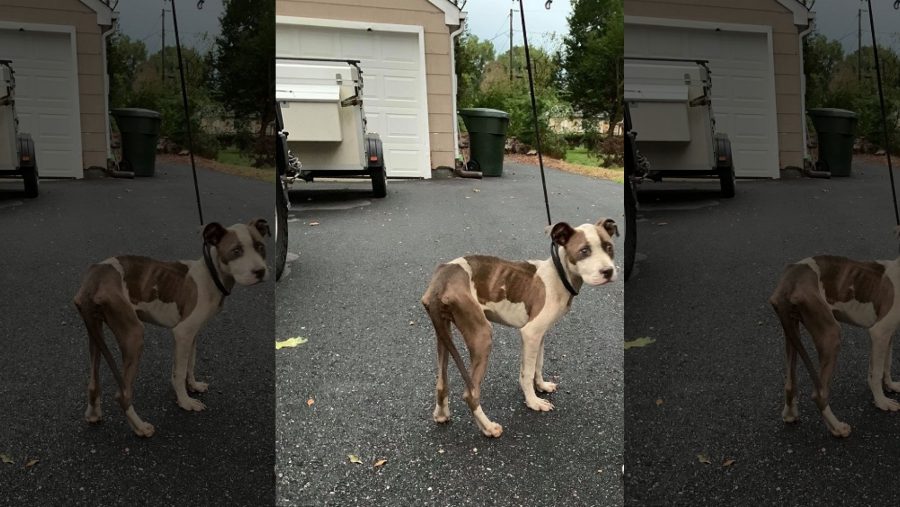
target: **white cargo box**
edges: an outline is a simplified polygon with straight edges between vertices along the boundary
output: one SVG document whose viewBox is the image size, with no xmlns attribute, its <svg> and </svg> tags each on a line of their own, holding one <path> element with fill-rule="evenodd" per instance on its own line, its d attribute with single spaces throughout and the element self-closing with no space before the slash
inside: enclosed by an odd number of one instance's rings
<svg viewBox="0 0 900 507">
<path fill-rule="evenodd" d="M 5 65 L 0 65 L 0 170 L 16 170 L 19 162 L 18 158 L 15 117 L 12 101 L 12 79 L 11 70 Z"/>
<path fill-rule="evenodd" d="M 674 141 L 689 142 L 691 138 L 688 107 L 689 97 L 689 87 L 685 85 L 666 85 L 631 83 L 626 81 L 624 92 L 624 98 L 630 105 L 630 111 L 633 123 L 641 125 L 640 137 L 641 141 Z"/>
<path fill-rule="evenodd" d="M 340 85 L 294 84 L 281 84 L 276 89 L 276 99 L 282 103 L 282 109 L 286 130 L 290 133 L 291 139 L 310 141 L 324 141 L 339 142 L 343 139 L 341 131 L 340 116 Z"/>
</svg>

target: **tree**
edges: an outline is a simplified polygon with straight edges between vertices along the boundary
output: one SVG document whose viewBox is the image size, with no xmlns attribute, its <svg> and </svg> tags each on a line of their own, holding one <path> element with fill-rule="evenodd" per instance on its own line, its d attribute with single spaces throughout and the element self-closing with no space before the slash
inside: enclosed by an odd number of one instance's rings
<svg viewBox="0 0 900 507">
<path fill-rule="evenodd" d="M 821 107 L 826 102 L 829 89 L 829 83 L 837 67 L 843 60 L 844 56 L 840 41 L 830 40 L 820 33 L 811 33 L 803 40 L 804 62 L 804 72 L 806 76 L 806 106 L 810 108 Z"/>
<path fill-rule="evenodd" d="M 110 77 L 109 101 L 111 108 L 124 107 L 130 104 L 134 91 L 133 78 L 139 66 L 147 60 L 147 52 L 145 44 L 141 41 L 135 41 L 117 30 L 107 40 L 107 72 Z"/>
<path fill-rule="evenodd" d="M 590 123 L 596 122 L 605 117 L 613 126 L 621 120 L 623 113 L 623 98 L 624 78 L 622 69 L 624 50 L 624 22 L 622 0 L 574 0 L 572 13 L 569 19 L 569 34 L 564 40 L 563 67 L 565 71 L 566 94 L 575 109 L 581 112 L 584 119 Z M 615 130 L 609 128 L 609 136 Z"/>
<path fill-rule="evenodd" d="M 214 93 L 218 101 L 234 115 L 236 127 L 250 128 L 244 119 L 257 123 L 255 151 L 257 165 L 270 164 L 274 155 L 271 140 L 265 135 L 269 124 L 274 121 L 274 86 L 275 22 L 274 1 L 261 2 L 253 0 L 225 0 L 225 11 L 220 19 L 221 35 L 216 38 L 212 58 L 214 70 Z"/>
<path fill-rule="evenodd" d="M 477 36 L 470 34 L 467 30 L 455 39 L 455 70 L 458 77 L 457 86 L 457 100 L 460 108 L 471 107 L 475 102 L 487 64 L 494 60 L 495 51 L 493 45 L 490 41 L 480 41 Z"/>
</svg>

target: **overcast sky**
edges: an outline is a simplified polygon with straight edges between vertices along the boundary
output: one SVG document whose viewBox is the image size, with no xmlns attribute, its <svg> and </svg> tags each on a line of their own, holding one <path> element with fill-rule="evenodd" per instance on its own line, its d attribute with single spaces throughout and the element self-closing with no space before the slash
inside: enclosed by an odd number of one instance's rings
<svg viewBox="0 0 900 507">
<path fill-rule="evenodd" d="M 144 41 L 150 53 L 158 51 L 161 43 L 161 11 L 164 5 L 167 10 L 171 9 L 171 2 L 160 0 L 120 0 L 117 9 L 120 13 L 120 30 L 131 38 Z M 498 53 L 506 52 L 509 45 L 509 8 L 518 9 L 518 0 L 469 0 L 464 8 L 468 13 L 469 30 L 481 39 L 492 40 Z M 567 19 L 571 12 L 570 0 L 554 0 L 549 11 L 544 8 L 545 0 L 523 0 L 529 39 L 533 46 L 552 48 L 568 31 Z M 175 0 L 183 45 L 207 49 L 219 31 L 218 19 L 223 11 L 223 0 L 206 0 L 201 11 L 196 8 L 197 0 Z M 522 45 L 521 20 L 517 11 L 514 20 L 514 45 Z M 168 44 L 175 44 L 172 28 L 171 12 L 166 12 L 166 35 Z"/>
<path fill-rule="evenodd" d="M 816 14 L 816 22 L 817 30 L 831 39 L 837 39 L 842 43 L 845 53 L 856 51 L 857 45 L 857 14 L 860 7 L 866 8 L 868 2 L 855 0 L 816 0 L 813 10 Z M 889 45 L 896 49 L 900 49 L 900 10 L 893 9 L 894 0 L 872 0 L 877 38 L 880 45 Z M 871 33 L 869 27 L 868 13 L 864 11 L 862 15 L 862 46 L 871 46 Z"/>
<path fill-rule="evenodd" d="M 156 53 L 161 46 L 161 34 L 162 10 L 165 5 L 166 11 L 166 35 L 167 45 L 172 46 L 175 41 L 172 22 L 171 2 L 160 0 L 120 0 L 116 9 L 120 13 L 119 20 L 121 31 L 133 39 L 142 40 L 146 45 L 149 53 Z M 211 47 L 215 37 L 219 32 L 219 18 L 223 11 L 223 0 L 205 0 L 202 10 L 197 10 L 197 0 L 174 0 L 179 24 L 179 32 L 183 46 L 205 50 Z"/>
</svg>

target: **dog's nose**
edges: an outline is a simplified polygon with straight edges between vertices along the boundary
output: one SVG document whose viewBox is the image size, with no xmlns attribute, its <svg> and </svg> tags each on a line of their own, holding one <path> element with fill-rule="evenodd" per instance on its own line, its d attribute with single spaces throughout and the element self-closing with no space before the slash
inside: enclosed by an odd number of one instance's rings
<svg viewBox="0 0 900 507">
<path fill-rule="evenodd" d="M 607 279 L 611 279 L 614 274 L 614 269 L 612 268 L 606 268 L 601 270 L 601 274 Z"/>
<path fill-rule="evenodd" d="M 259 280 L 261 280 L 265 277 L 266 273 L 266 268 L 261 268 L 263 269 L 258 269 L 253 271 L 253 272 Z"/>
</svg>

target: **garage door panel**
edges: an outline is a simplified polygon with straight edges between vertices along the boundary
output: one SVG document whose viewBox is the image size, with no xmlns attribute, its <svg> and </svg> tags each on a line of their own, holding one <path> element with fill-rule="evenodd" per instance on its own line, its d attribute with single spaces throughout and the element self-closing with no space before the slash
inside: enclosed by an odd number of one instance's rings
<svg viewBox="0 0 900 507">
<path fill-rule="evenodd" d="M 20 124 L 20 132 L 29 133 L 34 140 L 37 159 L 41 175 L 45 177 L 82 177 L 82 151 L 75 69 L 70 34 L 64 33 L 0 29 L 0 58 L 13 60 L 16 82 L 16 108 Z"/>
<path fill-rule="evenodd" d="M 763 33 L 658 26 L 628 23 L 625 32 L 625 53 L 629 56 L 698 59 L 708 60 L 711 71 L 713 107 L 717 131 L 728 134 L 731 140 L 736 174 L 740 176 L 778 177 L 778 139 L 774 127 L 777 123 L 772 92 L 774 87 L 767 35 Z"/>
<path fill-rule="evenodd" d="M 422 89 L 421 51 L 417 33 L 400 33 L 295 25 L 278 25 L 275 50 L 278 56 L 358 59 L 363 73 L 364 91 L 363 102 L 366 115 L 368 132 L 379 134 L 383 142 L 387 175 L 394 177 L 430 177 L 429 154 L 425 148 L 425 113 L 422 105 L 428 103 Z"/>
</svg>

